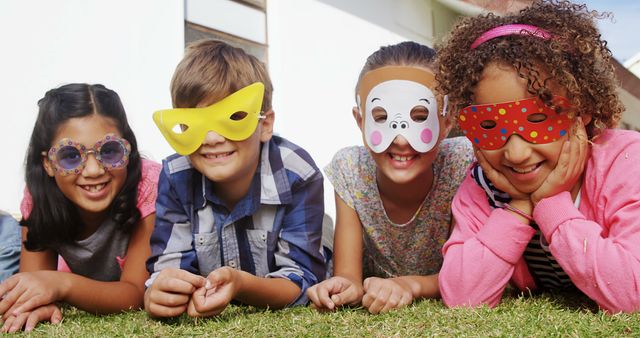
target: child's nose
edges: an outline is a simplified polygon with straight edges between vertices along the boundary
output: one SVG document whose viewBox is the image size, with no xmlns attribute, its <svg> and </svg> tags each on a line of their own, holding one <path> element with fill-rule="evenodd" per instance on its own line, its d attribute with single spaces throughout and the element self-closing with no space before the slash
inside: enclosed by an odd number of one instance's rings
<svg viewBox="0 0 640 338">
<path fill-rule="evenodd" d="M 203 140 L 203 144 L 210 145 L 214 145 L 218 143 L 223 143 L 226 139 L 226 138 L 214 131 L 208 131 L 206 135 L 205 134 L 205 139 Z"/>
<path fill-rule="evenodd" d="M 504 152 L 504 156 L 509 162 L 514 163 L 520 163 L 526 161 L 530 157 L 532 149 L 531 144 L 518 135 L 514 133 L 507 141 L 503 148 Z"/>
<path fill-rule="evenodd" d="M 104 169 L 97 159 L 96 160 L 95 154 L 91 153 L 87 155 L 86 163 L 82 172 L 83 177 L 97 177 L 103 175 L 105 171 Z"/>
<path fill-rule="evenodd" d="M 409 144 L 408 140 L 403 136 L 401 135 L 397 135 L 394 140 L 393 143 L 399 146 L 404 146 Z"/>
</svg>

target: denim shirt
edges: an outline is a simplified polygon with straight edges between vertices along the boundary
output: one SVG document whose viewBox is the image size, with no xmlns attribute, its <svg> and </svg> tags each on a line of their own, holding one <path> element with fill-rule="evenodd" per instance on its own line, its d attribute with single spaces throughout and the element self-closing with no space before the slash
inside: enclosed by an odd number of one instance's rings
<svg viewBox="0 0 640 338">
<path fill-rule="evenodd" d="M 291 305 L 306 304 L 305 290 L 325 278 L 326 264 L 321 242 L 324 211 L 322 174 L 306 151 L 285 139 L 275 136 L 269 142 L 262 145 L 259 164 L 247 194 L 229 212 L 220 198 L 213 193 L 213 183 L 194 168 L 187 157 L 174 154 L 163 161 L 163 168 L 159 178 L 155 228 L 151 237 L 151 256 L 147 262 L 147 268 L 151 274 L 145 285 L 149 287 L 163 268 L 179 268 L 205 277 L 213 270 L 225 266 L 245 271 L 260 277 L 288 279 L 300 287 L 301 293 Z"/>
<path fill-rule="evenodd" d="M 21 237 L 21 228 L 18 223 L 10 214 L 0 211 L 0 283 L 18 271 L 19 267 L 19 259 L 22 242 Z"/>
</svg>

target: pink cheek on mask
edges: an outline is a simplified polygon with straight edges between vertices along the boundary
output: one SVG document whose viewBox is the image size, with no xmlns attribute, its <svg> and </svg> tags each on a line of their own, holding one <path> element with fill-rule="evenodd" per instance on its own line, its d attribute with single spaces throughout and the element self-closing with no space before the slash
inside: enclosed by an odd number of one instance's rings
<svg viewBox="0 0 640 338">
<path fill-rule="evenodd" d="M 370 138 L 371 143 L 375 146 L 379 145 L 382 141 L 382 136 L 380 132 L 379 131 L 375 131 L 371 133 Z"/>
<path fill-rule="evenodd" d="M 431 130 L 429 129 L 425 129 L 421 132 L 420 136 L 423 143 L 427 144 L 431 142 L 433 138 L 433 134 Z"/>
</svg>

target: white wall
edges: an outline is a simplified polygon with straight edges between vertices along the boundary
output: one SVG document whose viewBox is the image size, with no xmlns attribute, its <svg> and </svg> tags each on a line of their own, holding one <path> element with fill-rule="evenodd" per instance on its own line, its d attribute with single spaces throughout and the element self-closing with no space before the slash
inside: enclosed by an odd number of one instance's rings
<svg viewBox="0 0 640 338">
<path fill-rule="evenodd" d="M 354 15 L 326 3 L 340 4 L 335 1 L 295 0 L 272 0 L 267 2 L 267 21 L 269 44 L 269 69 L 274 85 L 274 98 L 273 105 L 276 116 L 276 131 L 309 151 L 321 169 L 328 164 L 336 151 L 345 146 L 362 144 L 361 135 L 351 115 L 351 108 L 355 105 L 354 89 L 358 75 L 367 57 L 381 46 L 412 39 L 426 43 L 426 36 L 416 34 L 415 30 L 406 30 L 403 18 L 416 3 L 421 3 L 412 18 L 428 7 L 422 6 L 430 1 L 400 0 L 377 0 L 374 6 L 367 6 L 367 1 L 358 0 L 360 12 L 347 5 L 353 2 L 344 2 L 343 9 L 358 14 Z M 325 178 L 325 209 L 333 218 L 335 210 L 332 185 Z M 428 10 L 424 15 L 425 20 L 430 21 Z"/>
<path fill-rule="evenodd" d="M 0 2 L 0 75 L 0 92 L 2 104 L 0 139 L 3 156 L 0 171 L 0 208 L 17 214 L 24 184 L 23 167 L 24 157 L 37 112 L 37 102 L 48 89 L 72 82 L 102 83 L 120 94 L 143 154 L 158 160 L 170 153 L 170 149 L 151 121 L 153 110 L 170 107 L 169 83 L 175 66 L 182 56 L 184 43 L 184 6 L 181 0 L 120 0 L 98 1 L 76 0 L 11 0 Z"/>
</svg>

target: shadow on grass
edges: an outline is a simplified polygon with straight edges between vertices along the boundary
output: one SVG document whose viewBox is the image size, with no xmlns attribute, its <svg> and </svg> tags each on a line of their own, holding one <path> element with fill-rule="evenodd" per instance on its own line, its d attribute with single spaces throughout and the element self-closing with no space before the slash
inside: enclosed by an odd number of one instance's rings
<svg viewBox="0 0 640 338">
<path fill-rule="evenodd" d="M 202 323 L 213 322 L 218 323 L 227 322 L 241 318 L 246 318 L 255 314 L 267 314 L 273 312 L 270 309 L 258 308 L 252 306 L 238 305 L 230 305 L 220 314 L 216 316 L 204 318 L 196 318 L 188 316 L 186 313 L 180 316 L 171 318 L 157 318 L 147 317 L 151 320 L 159 322 L 166 325 L 175 327 L 180 326 L 204 324 Z"/>
<path fill-rule="evenodd" d="M 532 291 L 526 292 L 521 292 L 517 290 L 510 290 L 505 293 L 504 299 L 519 299 L 539 302 L 543 301 L 552 307 L 558 310 L 569 311 L 580 311 L 592 313 L 594 314 L 599 312 L 600 310 L 597 304 L 591 299 L 579 290 L 574 288 L 575 289 L 563 290 L 557 290 L 541 292 Z"/>
</svg>

